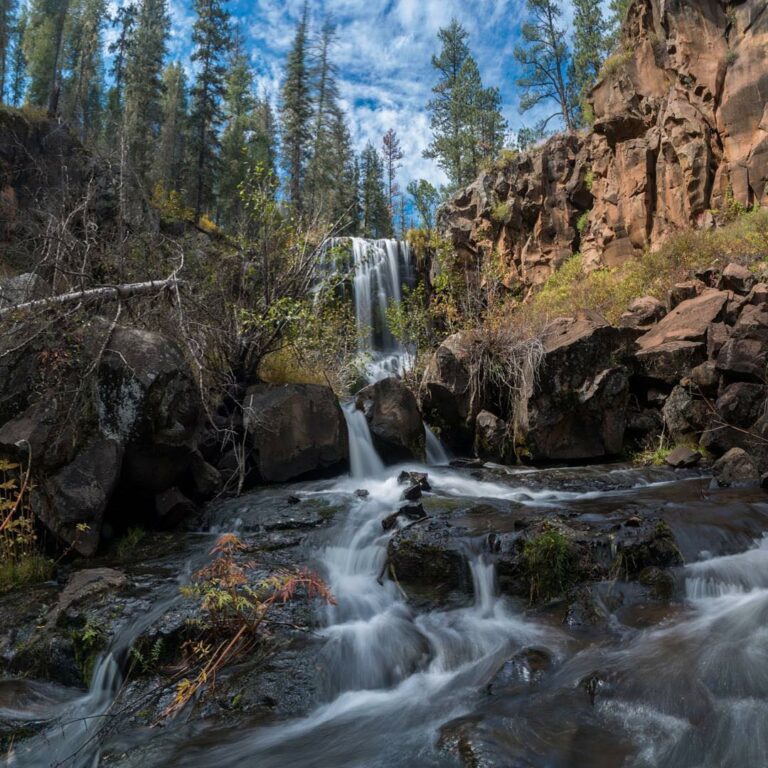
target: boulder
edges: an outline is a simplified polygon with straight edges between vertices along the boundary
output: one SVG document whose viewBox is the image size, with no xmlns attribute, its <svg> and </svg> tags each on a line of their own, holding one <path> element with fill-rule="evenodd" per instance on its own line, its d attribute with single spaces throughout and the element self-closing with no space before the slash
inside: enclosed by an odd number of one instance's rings
<svg viewBox="0 0 768 768">
<path fill-rule="evenodd" d="M 526 447 L 532 460 L 584 460 L 616 455 L 622 452 L 629 392 L 629 370 L 619 363 L 628 353 L 633 337 L 630 331 L 611 327 L 599 314 L 584 311 L 575 318 L 555 321 L 544 340 L 545 356 L 534 392 L 528 402 Z"/>
<path fill-rule="evenodd" d="M 34 273 L 25 273 L 0 280 L 0 309 L 5 308 L 26 302 L 44 297 L 50 288 L 40 276 Z"/>
<path fill-rule="evenodd" d="M 440 345 L 428 364 L 422 380 L 421 390 L 421 408 L 428 422 L 439 428 L 441 437 L 451 448 L 466 447 L 470 441 L 473 421 L 480 408 L 471 385 L 473 352 L 477 343 L 477 334 L 467 331 L 451 335 Z"/>
<path fill-rule="evenodd" d="M 384 461 L 388 463 L 394 463 L 411 460 L 425 461 L 426 439 L 424 426 L 416 398 L 408 387 L 398 378 L 387 378 L 365 388 L 356 395 L 356 407 L 365 413 L 375 447 Z"/>
<path fill-rule="evenodd" d="M 750 435 L 765 411 L 766 387 L 761 384 L 746 382 L 737 382 L 725 387 L 714 404 L 716 415 L 711 420 L 711 426 L 701 435 L 701 446 L 718 456 L 735 447 L 747 448 L 751 451 L 755 441 Z"/>
<path fill-rule="evenodd" d="M 642 377 L 674 386 L 687 372 L 705 361 L 706 357 L 706 348 L 704 343 L 691 341 L 670 341 L 645 349 L 641 349 L 635 356 L 638 372 Z"/>
<path fill-rule="evenodd" d="M 79 553 L 88 556 L 95 554 L 99 543 L 104 513 L 120 478 L 123 447 L 119 441 L 112 439 L 99 439 L 85 447 L 73 460 L 54 475 L 42 477 L 32 491 L 32 506 L 41 522 L 51 531 Z"/>
<path fill-rule="evenodd" d="M 341 469 L 348 461 L 349 453 L 346 423 L 337 398 L 330 388 L 322 385 L 300 384 L 274 385 L 260 384 L 248 388 L 244 398 L 244 421 L 256 468 L 261 479 L 268 482 L 283 482 L 307 475 Z"/>
<path fill-rule="evenodd" d="M 746 296 L 750 292 L 757 282 L 755 277 L 745 266 L 735 263 L 729 263 L 723 270 L 721 278 L 721 288 Z"/>
<path fill-rule="evenodd" d="M 476 456 L 487 461 L 503 462 L 507 453 L 507 423 L 490 412 L 483 409 L 476 418 L 474 451 Z"/>
<path fill-rule="evenodd" d="M 668 465 L 676 469 L 689 468 L 693 467 L 699 464 L 702 458 L 701 453 L 685 446 L 679 446 L 669 453 L 665 460 Z"/>
<path fill-rule="evenodd" d="M 410 471 L 403 470 L 398 477 L 398 484 L 412 486 L 418 486 L 423 491 L 431 492 L 431 485 L 429 481 L 428 474 L 424 472 Z"/>
<path fill-rule="evenodd" d="M 662 319 L 667 313 L 667 308 L 663 303 L 654 297 L 650 296 L 646 296 L 634 300 L 629 306 L 628 311 L 621 316 L 619 323 L 623 327 L 646 330 Z"/>
<path fill-rule="evenodd" d="M 748 305 L 744 309 L 726 341 L 717 355 L 717 366 L 719 370 L 750 380 L 764 381 L 768 359 L 768 305 Z"/>
<path fill-rule="evenodd" d="M 642 351 L 647 351 L 672 342 L 705 342 L 709 326 L 718 320 L 728 300 L 728 294 L 717 290 L 707 289 L 698 296 L 682 302 L 677 306 L 649 331 L 638 339 L 638 345 Z"/>
<path fill-rule="evenodd" d="M 668 306 L 671 311 L 685 301 L 693 299 L 700 295 L 705 288 L 705 284 L 697 279 L 692 281 L 688 281 L 674 285 L 670 291 L 668 297 Z"/>
<path fill-rule="evenodd" d="M 757 485 L 760 481 L 760 474 L 758 469 L 749 454 L 741 448 L 736 447 L 731 449 L 719 459 L 715 463 L 712 468 L 715 479 L 720 487 L 746 486 Z"/>
<path fill-rule="evenodd" d="M 690 371 L 688 379 L 691 385 L 704 394 L 711 395 L 717 391 L 720 379 L 715 362 L 710 360 L 697 366 Z"/>
<path fill-rule="evenodd" d="M 700 434 L 705 431 L 712 421 L 712 415 L 711 408 L 699 394 L 693 393 L 687 388 L 683 386 L 676 386 L 664 404 L 662 411 L 667 434 L 675 441 L 680 442 L 692 439 L 697 440 Z"/>
</svg>

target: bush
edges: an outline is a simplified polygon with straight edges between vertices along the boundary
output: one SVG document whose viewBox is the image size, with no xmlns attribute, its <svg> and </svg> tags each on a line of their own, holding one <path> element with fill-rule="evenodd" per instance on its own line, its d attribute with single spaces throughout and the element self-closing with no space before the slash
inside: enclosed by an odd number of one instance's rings
<svg viewBox="0 0 768 768">
<path fill-rule="evenodd" d="M 576 560 L 569 539 L 554 523 L 547 522 L 539 534 L 525 543 L 522 554 L 522 563 L 530 589 L 530 599 L 531 603 L 553 599 L 568 589 L 575 581 L 577 566 Z"/>
<path fill-rule="evenodd" d="M 579 233 L 583 233 L 586 229 L 589 223 L 589 219 L 590 211 L 584 211 L 577 221 L 576 228 Z"/>
<path fill-rule="evenodd" d="M 491 217 L 494 222 L 501 224 L 506 223 L 508 219 L 511 210 L 509 202 L 503 201 L 494 206 L 491 212 Z"/>
<path fill-rule="evenodd" d="M 602 67 L 599 77 L 601 78 L 613 75 L 624 69 L 628 63 L 632 61 L 634 57 L 634 52 L 627 50 L 615 54 L 606 59 Z"/>
<path fill-rule="evenodd" d="M 0 459 L 0 593 L 16 587 L 50 579 L 54 570 L 54 563 L 40 552 L 36 534 L 34 516 L 29 502 L 30 470 L 24 471 L 20 464 Z"/>
</svg>

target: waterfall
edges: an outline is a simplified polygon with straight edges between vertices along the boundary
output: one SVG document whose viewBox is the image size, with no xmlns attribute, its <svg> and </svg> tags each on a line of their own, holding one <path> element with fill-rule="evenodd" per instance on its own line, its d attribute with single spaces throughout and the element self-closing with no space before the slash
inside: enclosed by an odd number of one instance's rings
<svg viewBox="0 0 768 768">
<path fill-rule="evenodd" d="M 426 451 L 427 463 L 432 466 L 442 466 L 450 464 L 451 457 L 442 442 L 425 421 L 424 425 L 426 438 Z"/>
<path fill-rule="evenodd" d="M 354 402 L 344 404 L 343 411 L 347 424 L 349 438 L 350 468 L 352 477 L 358 479 L 374 476 L 384 472 L 385 466 L 374 446 L 366 417 L 363 411 L 357 409 Z"/>
<path fill-rule="evenodd" d="M 357 327 L 360 339 L 360 356 L 368 358 L 365 367 L 368 380 L 373 382 L 389 376 L 401 374 L 408 365 L 408 352 L 393 336 L 388 326 L 386 314 L 389 304 L 401 302 L 403 285 L 414 287 L 415 279 L 411 249 L 408 243 L 391 239 L 371 240 L 355 237 L 331 239 L 324 251 L 321 269 L 325 275 L 333 272 L 352 273 L 351 287 Z M 341 263 L 335 258 L 339 250 L 343 251 Z"/>
</svg>

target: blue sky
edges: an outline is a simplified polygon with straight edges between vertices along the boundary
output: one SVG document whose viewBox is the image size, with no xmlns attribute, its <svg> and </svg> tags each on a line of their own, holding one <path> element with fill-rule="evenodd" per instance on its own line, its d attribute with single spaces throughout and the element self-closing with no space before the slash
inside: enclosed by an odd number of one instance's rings
<svg viewBox="0 0 768 768">
<path fill-rule="evenodd" d="M 505 115 L 512 129 L 535 120 L 531 115 L 522 119 L 518 112 L 518 96 L 514 83 L 518 74 L 512 55 L 524 16 L 525 0 L 308 0 L 313 29 L 317 30 L 326 14 L 337 24 L 338 37 L 333 54 L 339 73 L 341 95 L 356 146 L 361 149 L 369 139 L 378 147 L 385 132 L 392 127 L 398 132 L 405 154 L 400 183 L 422 176 L 437 184 L 445 180 L 434 162 L 423 159 L 422 152 L 430 141 L 429 120 L 425 108 L 435 81 L 430 56 L 437 51 L 437 31 L 455 15 L 470 33 L 470 46 L 477 59 L 485 84 L 497 86 L 501 90 Z M 285 59 L 304 0 L 230 0 L 229 6 L 252 53 L 260 87 L 276 99 Z M 172 56 L 188 62 L 192 21 L 192 0 L 169 0 L 173 21 Z M 568 0 L 564 4 L 564 23 L 569 23 L 571 12 Z"/>
</svg>

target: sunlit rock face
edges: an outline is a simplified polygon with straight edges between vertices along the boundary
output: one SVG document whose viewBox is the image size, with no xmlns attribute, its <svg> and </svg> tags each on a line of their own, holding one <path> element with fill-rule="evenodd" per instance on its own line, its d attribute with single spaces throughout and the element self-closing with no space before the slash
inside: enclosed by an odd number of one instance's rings
<svg viewBox="0 0 768 768">
<path fill-rule="evenodd" d="M 647 247 L 656 248 L 673 232 L 691 226 L 707 226 L 712 212 L 735 202 L 745 206 L 768 203 L 768 70 L 765 66 L 765 52 L 768 48 L 768 11 L 760 0 L 730 3 L 719 0 L 636 0 L 630 10 L 620 51 L 605 64 L 604 73 L 590 95 L 594 123 L 590 130 L 554 136 L 543 146 L 500 162 L 447 204 L 441 213 L 441 227 L 468 261 L 495 249 L 505 258 L 507 286 L 528 288 L 543 282 L 573 253 L 581 252 L 587 264 L 615 266 Z"/>
</svg>

